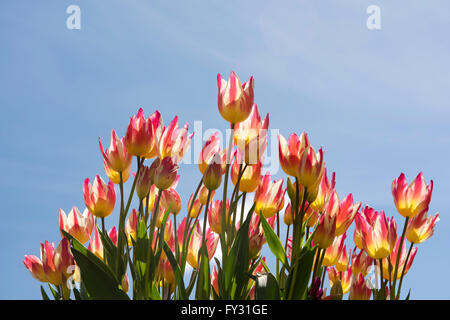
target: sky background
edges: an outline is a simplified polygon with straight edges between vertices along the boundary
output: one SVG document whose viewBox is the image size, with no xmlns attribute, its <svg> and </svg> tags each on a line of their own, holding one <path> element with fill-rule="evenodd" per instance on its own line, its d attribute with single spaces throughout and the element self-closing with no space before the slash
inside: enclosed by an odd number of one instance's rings
<svg viewBox="0 0 450 320">
<path fill-rule="evenodd" d="M 202 127 L 224 130 L 228 127 L 217 111 L 217 72 L 227 76 L 234 69 L 244 82 L 253 74 L 255 80 L 255 99 L 262 114 L 270 113 L 270 128 L 279 130 L 286 137 L 292 132 L 307 132 L 314 147 L 324 147 L 327 170 L 336 171 L 337 191 L 341 198 L 352 192 L 355 199 L 396 217 L 400 230 L 404 220 L 395 210 L 390 189 L 392 179 L 404 171 L 409 182 L 422 170 L 427 180 L 434 179 L 434 189 L 429 213 L 440 212 L 441 218 L 433 237 L 420 245 L 412 268 L 405 279 L 403 289 L 412 288 L 411 297 L 417 299 L 448 299 L 450 282 L 447 269 L 450 259 L 448 247 L 450 178 L 448 167 L 450 157 L 449 110 L 450 74 L 449 2 L 433 0 L 387 1 L 383 0 L 297 1 L 227 1 L 69 1 L 10 1 L 3 3 L 0 18 L 1 49 L 0 54 L 0 166 L 2 170 L 0 185 L 2 220 L 0 224 L 1 264 L 0 299 L 40 299 L 39 284 L 23 266 L 24 254 L 39 255 L 39 243 L 44 241 L 59 242 L 58 209 L 63 208 L 67 213 L 74 204 L 84 210 L 82 185 L 85 178 L 92 178 L 98 173 L 105 177 L 98 145 L 98 135 L 108 144 L 111 128 L 124 135 L 130 117 L 142 106 L 147 116 L 158 108 L 167 124 L 177 114 L 181 123 L 202 120 Z M 178 191 L 183 196 L 183 209 L 201 176 L 196 165 L 182 165 Z M 75 3 L 81 7 L 81 30 L 68 30 L 66 7 Z M 366 9 L 371 3 L 381 7 L 381 30 L 368 30 Z M 106 222 L 109 227 L 119 219 L 116 211 Z M 285 176 L 280 170 L 274 176 L 278 179 Z M 353 244 L 351 232 L 346 243 Z"/>
</svg>

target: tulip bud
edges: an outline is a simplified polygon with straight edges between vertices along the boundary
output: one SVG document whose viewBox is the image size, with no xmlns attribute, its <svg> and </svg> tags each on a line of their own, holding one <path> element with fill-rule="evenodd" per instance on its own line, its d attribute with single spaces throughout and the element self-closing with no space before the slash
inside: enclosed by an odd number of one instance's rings
<svg viewBox="0 0 450 320">
<path fill-rule="evenodd" d="M 94 217 L 86 208 L 82 215 L 75 205 L 70 212 L 67 218 L 65 213 L 61 208 L 59 211 L 59 228 L 70 234 L 81 243 L 84 244 L 89 240 L 94 224 Z"/>
<path fill-rule="evenodd" d="M 211 191 L 215 190 L 220 186 L 222 179 L 222 170 L 221 159 L 220 154 L 216 153 L 205 171 L 204 175 L 203 176 L 203 183 L 208 190 Z"/>
<path fill-rule="evenodd" d="M 206 141 L 200 153 L 198 161 L 198 166 L 201 173 L 203 175 L 205 171 L 212 159 L 215 154 L 221 152 L 220 141 L 219 136 L 219 132 L 216 132 Z"/>
<path fill-rule="evenodd" d="M 140 108 L 136 117 L 134 114 L 130 119 L 130 121 L 126 133 L 124 141 L 128 152 L 132 155 L 139 156 L 143 156 L 151 151 L 153 147 L 154 143 L 154 135 L 153 126 L 150 120 L 145 118 L 142 108 Z"/>
<path fill-rule="evenodd" d="M 119 139 L 114 130 L 112 130 L 111 135 L 111 140 L 109 148 L 105 152 L 102 144 L 100 136 L 99 139 L 99 143 L 100 149 L 105 161 L 111 169 L 117 172 L 123 172 L 127 170 L 131 167 L 132 155 L 128 154 L 124 144 L 124 138 Z"/>
<path fill-rule="evenodd" d="M 208 220 L 211 230 L 218 234 L 222 233 L 222 221 L 223 205 L 223 201 L 221 200 L 215 200 L 217 201 L 211 203 L 211 205 L 208 210 Z M 226 216 L 225 221 L 226 219 L 226 224 L 227 226 L 230 222 L 230 218 L 229 213 L 230 205 L 228 199 L 227 201 L 225 211 Z"/>
<path fill-rule="evenodd" d="M 97 175 L 92 186 L 88 177 L 85 181 L 83 187 L 84 199 L 86 206 L 91 213 L 95 216 L 99 218 L 104 218 L 110 215 L 114 209 L 116 198 L 113 181 L 111 181 L 107 184 Z"/>
<path fill-rule="evenodd" d="M 191 194 L 188 204 L 187 208 L 188 212 L 188 215 L 192 218 L 197 218 L 201 211 L 203 205 L 201 204 L 199 199 L 195 199 L 194 203 L 192 204 L 193 195 Z M 191 210 L 189 213 L 189 209 L 191 208 Z M 192 205 L 192 209 L 191 207 Z"/>
<path fill-rule="evenodd" d="M 233 71 L 231 73 L 228 81 L 225 81 L 219 73 L 217 77 L 218 85 L 218 108 L 220 113 L 225 120 L 233 124 L 241 122 L 249 116 L 252 108 L 254 96 L 253 87 L 254 89 L 254 82 L 253 77 L 250 77 L 249 81 L 242 84 L 237 76 Z"/>
<path fill-rule="evenodd" d="M 200 189 L 199 191 L 198 198 L 199 200 L 202 205 L 206 205 L 207 200 L 207 196 L 209 191 L 203 184 Z M 215 194 L 215 191 L 211 191 L 210 199 L 213 199 Z"/>
<path fill-rule="evenodd" d="M 137 241 L 137 234 L 138 214 L 137 212 L 134 208 L 131 213 L 128 217 L 126 222 L 125 231 L 125 232 L 127 236 L 128 245 L 131 246 L 133 245 L 133 240 L 132 242 L 131 237 L 136 243 Z"/>
<path fill-rule="evenodd" d="M 283 219 L 285 224 L 288 225 L 288 226 L 293 224 L 293 220 L 291 204 L 289 203 L 286 207 L 284 215 L 284 219 Z"/>
<path fill-rule="evenodd" d="M 126 293 L 128 293 L 129 289 L 129 283 L 128 274 L 126 273 L 122 281 L 122 290 Z"/>
<path fill-rule="evenodd" d="M 155 159 L 150 168 L 150 176 L 151 180 L 156 187 L 161 190 L 164 190 L 169 188 L 173 185 L 177 178 L 177 171 L 179 167 L 173 161 L 169 156 L 161 160 L 159 158 Z"/>
<path fill-rule="evenodd" d="M 114 245 L 117 246 L 118 240 L 117 231 L 115 227 L 116 226 L 113 226 L 108 233 L 108 235 Z"/>
<path fill-rule="evenodd" d="M 143 165 L 139 170 L 138 174 L 136 178 L 136 192 L 138 196 L 141 200 L 145 198 L 149 193 L 151 185 L 152 185 L 151 180 L 151 172 L 150 167 L 146 166 Z"/>
<path fill-rule="evenodd" d="M 162 191 L 160 203 L 161 207 L 167 210 L 169 210 L 170 213 L 174 213 L 175 215 L 179 213 L 181 209 L 181 199 L 179 195 L 175 189 L 171 188 Z"/>
<path fill-rule="evenodd" d="M 104 256 L 103 255 L 103 244 L 99 234 L 97 228 L 94 228 L 94 231 L 93 236 L 90 241 L 88 246 L 88 250 L 92 252 L 94 254 L 101 260 L 103 260 Z"/>
</svg>

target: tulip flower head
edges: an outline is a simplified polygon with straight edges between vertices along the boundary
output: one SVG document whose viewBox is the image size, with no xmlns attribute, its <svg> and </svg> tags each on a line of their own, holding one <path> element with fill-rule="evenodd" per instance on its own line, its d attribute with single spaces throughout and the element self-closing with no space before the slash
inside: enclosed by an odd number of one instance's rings
<svg viewBox="0 0 450 320">
<path fill-rule="evenodd" d="M 30 274 L 37 280 L 41 282 L 47 282 L 47 278 L 45 274 L 42 262 L 39 258 L 33 255 L 25 255 L 24 263 L 25 267 L 29 270 Z"/>
<path fill-rule="evenodd" d="M 202 231 L 198 223 L 193 232 L 192 238 L 189 244 L 187 259 L 188 263 L 195 269 L 198 268 L 198 253 L 202 245 L 203 240 Z M 217 247 L 219 236 L 213 232 L 209 227 L 206 231 L 206 243 L 209 261 L 213 257 Z"/>
<path fill-rule="evenodd" d="M 157 146 L 157 150 L 158 156 L 161 159 L 168 157 L 171 157 L 175 163 L 179 163 L 188 149 L 189 147 L 194 133 L 189 134 L 188 130 L 189 130 L 188 124 L 186 123 L 183 128 L 179 128 L 178 123 L 178 117 L 176 116 L 167 127 L 163 127 L 162 131 L 156 142 Z"/>
<path fill-rule="evenodd" d="M 110 215 L 114 209 L 116 198 L 116 194 L 114 188 L 114 184 L 111 180 L 107 185 L 99 175 L 96 175 L 95 179 L 93 184 L 91 185 L 89 178 L 86 179 L 83 186 L 84 199 L 86 206 L 91 213 L 95 216 L 99 218 L 104 218 Z"/>
<path fill-rule="evenodd" d="M 424 211 L 428 211 L 429 203 L 430 203 L 433 186 L 433 179 L 428 186 L 421 171 L 416 178 L 408 185 L 404 174 L 402 172 L 399 177 L 394 179 L 391 187 L 395 205 L 398 211 L 402 216 L 412 218 Z"/>
<path fill-rule="evenodd" d="M 356 213 L 362 215 L 369 224 L 373 226 L 375 219 L 374 219 L 377 213 L 374 209 L 368 206 L 365 206 L 360 213 Z M 356 245 L 359 249 L 363 250 L 364 248 L 362 241 L 362 234 L 358 224 L 355 223 L 354 237 L 354 241 Z"/>
<path fill-rule="evenodd" d="M 423 211 L 409 221 L 406 231 L 406 237 L 410 243 L 421 243 L 423 242 L 432 236 L 434 232 L 434 228 L 436 224 L 440 219 L 440 217 L 438 213 L 431 217 L 427 217 L 427 211 Z"/>
<path fill-rule="evenodd" d="M 103 260 L 104 256 L 103 255 L 103 244 L 99 233 L 97 227 L 93 229 L 95 230 L 94 231 L 92 237 L 90 240 L 88 247 L 88 250 L 92 252 L 94 254 L 101 260 Z"/>
<path fill-rule="evenodd" d="M 203 205 L 201 204 L 199 198 L 195 199 L 194 203 L 192 204 L 193 194 L 191 194 L 187 207 L 187 211 L 188 210 L 191 208 L 191 211 L 187 214 L 192 218 L 197 218 L 200 213 L 201 213 L 202 207 Z M 192 208 L 190 207 L 192 206 Z"/>
<path fill-rule="evenodd" d="M 94 217 L 86 208 L 82 215 L 76 206 L 74 206 L 67 216 L 61 208 L 59 211 L 59 228 L 70 234 L 81 243 L 84 244 L 88 241 L 92 232 L 94 225 Z"/>
<path fill-rule="evenodd" d="M 223 201 L 221 200 L 215 200 L 217 201 L 211 203 L 211 205 L 208 210 L 208 220 L 211 230 L 218 234 L 222 233 L 222 219 L 223 205 Z M 225 214 L 226 213 L 226 224 L 227 226 L 230 222 L 230 218 L 229 213 L 230 205 L 228 200 L 227 198 Z"/>
<path fill-rule="evenodd" d="M 105 151 L 104 151 L 100 136 L 99 139 L 99 143 L 100 149 L 104 159 L 108 165 L 111 169 L 117 172 L 123 172 L 128 170 L 131 166 L 132 157 L 130 153 L 129 155 L 125 146 L 124 138 L 120 139 L 118 137 L 114 130 L 112 130 L 111 135 L 111 139 L 109 148 Z"/>
<path fill-rule="evenodd" d="M 261 183 L 256 190 L 254 197 L 255 204 L 255 212 L 259 214 L 261 212 L 267 218 L 269 218 L 282 209 L 280 204 L 284 203 L 284 197 L 286 190 L 283 190 L 283 179 L 276 181 L 271 181 L 271 176 L 268 171 L 263 178 Z"/>
<path fill-rule="evenodd" d="M 152 145 L 152 147 L 149 152 L 142 156 L 145 157 L 143 158 L 149 159 L 153 158 L 157 156 L 158 156 L 158 148 L 157 141 L 159 141 L 161 136 L 164 129 L 163 120 L 161 115 L 159 111 L 157 109 L 154 113 L 149 116 L 148 121 L 150 121 L 152 125 L 153 129 L 154 137 L 154 142 Z"/>
<path fill-rule="evenodd" d="M 349 227 L 352 223 L 358 211 L 361 206 L 361 202 L 353 204 L 353 197 L 351 193 L 340 202 L 339 209 L 339 213 L 337 214 L 336 225 L 336 235 L 338 236 L 346 232 Z"/>
<path fill-rule="evenodd" d="M 226 150 L 221 150 L 221 146 L 219 136 L 219 132 L 217 132 L 210 136 L 210 137 L 205 143 L 200 153 L 198 161 L 199 170 L 203 175 L 208 166 L 211 162 L 215 154 L 217 153 L 221 155 L 221 161 L 223 172 L 225 168 L 226 158 Z"/>
<path fill-rule="evenodd" d="M 152 122 L 148 119 L 145 119 L 144 112 L 140 107 L 137 116 L 133 115 L 130 120 L 126 133 L 124 141 L 127 149 L 128 153 L 135 156 L 143 156 L 147 154 L 152 150 L 154 143 L 154 131 Z"/>
<path fill-rule="evenodd" d="M 324 207 L 324 212 L 319 218 L 319 222 L 316 230 L 314 234 L 313 241 L 322 249 L 326 249 L 332 244 L 336 234 L 336 224 L 337 214 L 339 210 L 339 200 L 336 192 L 334 190 L 328 195 L 326 203 Z"/>
<path fill-rule="evenodd" d="M 349 268 L 342 272 L 337 271 L 334 267 L 328 267 L 327 270 L 329 281 L 330 287 L 333 287 L 334 283 L 338 280 L 340 280 L 343 293 L 344 294 L 345 294 L 349 292 L 352 284 L 352 272 L 351 268 Z"/>
<path fill-rule="evenodd" d="M 378 213 L 378 211 L 374 218 L 373 225 L 369 223 L 363 215 L 356 215 L 356 222 L 357 228 L 361 231 L 363 248 L 371 258 L 376 259 L 386 258 L 391 253 L 394 248 L 397 239 L 396 224 L 392 217 L 389 221 L 386 217 L 383 210 Z"/>
<path fill-rule="evenodd" d="M 140 168 L 136 178 L 136 192 L 139 198 L 139 199 L 143 199 L 149 194 L 150 188 L 152 184 L 151 179 L 151 172 L 150 167 L 143 165 Z"/>
<path fill-rule="evenodd" d="M 316 154 L 312 147 L 308 145 L 301 154 L 297 174 L 300 183 L 306 188 L 319 184 L 322 178 L 324 172 L 325 164 L 323 158 L 323 151 L 321 147 Z"/>
<path fill-rule="evenodd" d="M 171 157 L 166 157 L 161 160 L 158 158 L 155 159 L 150 168 L 150 176 L 153 183 L 158 189 L 163 190 L 170 188 L 175 182 L 177 178 L 177 174 L 178 166 Z"/>
<path fill-rule="evenodd" d="M 47 282 L 57 286 L 61 285 L 69 276 L 73 274 L 75 268 L 68 268 L 75 265 L 74 259 L 70 251 L 70 246 L 68 240 L 65 238 L 63 238 L 56 249 L 53 244 L 50 244 L 47 240 L 43 245 L 41 242 L 41 259 L 43 268 Z"/>
<path fill-rule="evenodd" d="M 327 267 L 336 265 L 338 260 L 342 253 L 345 239 L 346 238 L 346 234 L 344 233 L 343 235 L 336 237 L 331 245 L 326 249 L 323 260 L 322 265 Z"/>
<path fill-rule="evenodd" d="M 138 214 L 137 212 L 134 208 L 129 216 L 128 216 L 125 227 L 125 232 L 127 236 L 128 245 L 132 247 L 133 243 L 131 239 L 132 237 L 135 242 L 137 241 L 137 234 Z"/>
<path fill-rule="evenodd" d="M 207 200 L 207 196 L 209 191 L 205 186 L 203 183 L 200 189 L 198 194 L 198 198 L 200 202 L 202 205 L 206 205 Z M 211 191 L 210 199 L 213 199 L 215 194 L 215 191 Z"/>
<path fill-rule="evenodd" d="M 403 242 L 400 254 L 400 258 L 397 273 L 395 276 L 395 268 L 392 266 L 395 266 L 401 239 L 398 238 L 394 249 L 387 259 L 383 259 L 383 276 L 386 280 L 393 279 L 400 279 L 404 268 L 404 275 L 406 275 L 412 264 L 414 260 L 415 256 L 417 252 L 417 247 L 412 249 L 409 257 L 406 263 L 407 253 L 405 242 Z M 392 267 L 389 271 L 389 261 Z"/>
<path fill-rule="evenodd" d="M 336 263 L 336 267 L 337 271 L 341 272 L 345 272 L 349 267 L 349 254 L 347 253 L 347 249 L 345 244 L 342 249 L 341 253 L 337 262 Z"/>
<path fill-rule="evenodd" d="M 331 182 L 328 178 L 326 169 L 325 167 L 324 172 L 321 181 L 319 185 L 318 192 L 313 202 L 311 202 L 310 207 L 314 210 L 320 213 L 323 209 L 325 202 L 329 192 L 335 188 L 335 175 L 334 171 L 331 178 Z"/>
<path fill-rule="evenodd" d="M 255 211 L 252 215 L 250 222 L 248 234 L 249 238 L 249 255 L 251 259 L 256 258 L 260 253 L 263 246 L 266 242 L 266 240 L 263 229 L 260 223 L 260 216 Z M 272 228 L 274 228 L 276 220 L 276 216 L 274 215 L 267 219 L 267 221 Z"/>
<path fill-rule="evenodd" d="M 257 188 L 261 181 L 262 162 L 260 160 L 258 163 L 251 165 L 244 165 L 242 162 L 242 153 L 237 150 L 235 160 L 232 165 L 231 170 L 231 179 L 234 185 L 236 185 L 238 181 L 239 176 L 239 172 L 241 169 L 241 177 L 239 183 L 239 191 L 249 193 L 254 192 Z"/>
<path fill-rule="evenodd" d="M 168 188 L 170 189 L 163 190 L 161 195 L 160 206 L 165 209 L 166 209 L 171 213 L 178 214 L 181 210 L 181 198 L 177 191 L 173 188 Z"/>
<path fill-rule="evenodd" d="M 289 137 L 288 141 L 280 134 L 278 135 L 279 149 L 279 159 L 281 167 L 285 173 L 291 176 L 297 176 L 298 169 L 300 164 L 300 157 L 303 152 L 306 148 L 310 146 L 310 142 L 306 133 L 302 132 L 299 138 L 294 132 Z"/>
<path fill-rule="evenodd" d="M 104 159 L 104 170 L 109 179 L 115 184 L 120 184 L 121 180 L 120 175 L 120 173 L 112 169 Z M 125 183 L 129 178 L 131 170 L 131 164 L 126 170 L 122 172 L 122 183 Z"/>
<path fill-rule="evenodd" d="M 351 300 L 370 300 L 371 294 L 372 294 L 372 290 L 368 287 L 363 275 L 359 273 L 359 276 L 353 278 L 349 296 L 350 301 Z"/>
<path fill-rule="evenodd" d="M 203 183 L 206 188 L 210 191 L 214 191 L 215 190 L 220 186 L 222 179 L 222 166 L 221 157 L 219 153 L 216 153 L 207 167 L 204 173 L 203 178 Z"/>
<path fill-rule="evenodd" d="M 236 124 L 234 132 L 234 140 L 238 148 L 244 156 L 245 163 L 250 164 L 257 164 L 260 160 L 267 146 L 267 133 L 269 122 L 269 117 L 268 113 L 262 122 L 256 104 L 254 104 L 251 112 L 248 118 L 241 122 Z"/>
<path fill-rule="evenodd" d="M 362 250 L 357 255 L 356 252 L 356 247 L 353 251 L 352 258 L 351 266 L 353 275 L 358 276 L 360 273 L 364 275 L 362 276 L 367 276 L 369 269 L 373 262 L 373 259 L 368 256 L 365 252 L 366 251 Z"/>
<path fill-rule="evenodd" d="M 250 77 L 249 81 L 241 84 L 240 80 L 234 72 L 231 72 L 228 81 L 224 80 L 220 74 L 217 75 L 218 89 L 218 108 L 220 113 L 225 120 L 233 124 L 241 122 L 248 118 L 251 112 L 254 100 L 254 81 L 253 77 Z"/>
</svg>

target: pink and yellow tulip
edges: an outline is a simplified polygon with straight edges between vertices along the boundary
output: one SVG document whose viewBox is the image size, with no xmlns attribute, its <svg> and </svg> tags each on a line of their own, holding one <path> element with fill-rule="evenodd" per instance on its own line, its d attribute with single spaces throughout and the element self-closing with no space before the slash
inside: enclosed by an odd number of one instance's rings
<svg viewBox="0 0 450 320">
<path fill-rule="evenodd" d="M 86 206 L 91 213 L 95 216 L 99 218 L 104 218 L 110 215 L 114 209 L 116 199 L 116 195 L 114 187 L 114 184 L 111 180 L 107 185 L 99 175 L 96 175 L 95 179 L 93 184 L 91 185 L 89 178 L 85 179 L 83 187 L 84 199 Z"/>
<path fill-rule="evenodd" d="M 276 181 L 272 181 L 270 173 L 266 173 L 266 174 L 263 178 L 261 183 L 256 190 L 254 198 L 255 204 L 255 212 L 259 214 L 261 212 L 267 218 L 269 218 L 282 209 L 281 206 L 284 201 L 284 197 L 286 190 L 283 190 L 283 179 Z"/>
<path fill-rule="evenodd" d="M 99 139 L 99 143 L 100 149 L 105 161 L 111 169 L 117 172 L 124 172 L 130 169 L 132 159 L 132 155 L 127 153 L 127 150 L 125 146 L 125 138 L 119 139 L 114 130 L 112 130 L 111 135 L 111 139 L 109 148 L 105 151 L 104 151 L 100 136 Z"/>
<path fill-rule="evenodd" d="M 152 122 L 148 119 L 145 119 L 144 112 L 142 108 L 140 108 L 137 115 L 133 115 L 130 119 L 125 136 L 124 142 L 128 153 L 135 156 L 143 156 L 147 154 L 152 150 L 154 143 L 154 131 Z"/>
<path fill-rule="evenodd" d="M 88 241 L 92 232 L 94 225 L 94 217 L 86 208 L 82 215 L 76 206 L 74 206 L 69 213 L 67 217 L 65 213 L 62 209 L 59 209 L 59 228 L 63 230 L 71 235 L 81 243 L 84 244 Z"/>
<path fill-rule="evenodd" d="M 427 217 L 427 211 L 423 211 L 409 221 L 406 231 L 406 237 L 409 242 L 414 243 L 422 243 L 433 235 L 435 226 L 440 219 L 438 212 L 433 216 Z"/>
</svg>

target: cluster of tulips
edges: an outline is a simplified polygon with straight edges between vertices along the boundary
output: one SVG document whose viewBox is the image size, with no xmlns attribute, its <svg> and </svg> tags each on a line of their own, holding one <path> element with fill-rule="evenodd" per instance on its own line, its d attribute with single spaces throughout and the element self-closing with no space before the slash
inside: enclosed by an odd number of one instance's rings
<svg viewBox="0 0 450 320">
<path fill-rule="evenodd" d="M 221 115 L 231 126 L 230 142 L 222 149 L 218 133 L 211 135 L 204 145 L 198 161 L 201 178 L 195 191 L 190 197 L 181 220 L 181 198 L 177 191 L 179 165 L 190 145 L 193 133 L 189 133 L 188 125 L 179 128 L 177 116 L 168 126 L 164 126 L 161 114 L 157 111 L 146 118 L 142 109 L 130 119 L 125 135 L 122 139 L 112 130 L 109 148 L 105 150 L 99 138 L 99 144 L 108 184 L 98 174 L 92 182 L 88 179 L 84 180 L 83 191 L 86 208 L 82 214 L 76 206 L 67 214 L 59 210 L 59 226 L 62 238 L 57 247 L 47 241 L 41 245 L 40 257 L 26 254 L 24 264 L 34 278 L 45 283 L 55 299 L 206 299 L 341 299 L 349 292 L 348 299 L 399 299 L 403 280 L 414 260 L 418 245 L 432 235 L 439 215 L 427 216 L 434 182 L 427 184 L 421 172 L 408 186 L 404 173 L 392 181 L 392 194 L 397 211 L 404 219 L 402 234 L 398 235 L 396 221 L 381 211 L 354 202 L 352 193 L 340 200 L 335 188 L 335 173 L 328 177 L 322 149 L 314 150 L 306 133 L 290 135 L 288 140 L 278 135 L 279 159 L 282 170 L 289 176 L 284 186 L 283 179 L 273 181 L 270 173 L 262 174 L 269 122 L 268 114 L 262 121 L 254 98 L 254 81 L 252 77 L 243 84 L 233 71 L 227 81 L 218 74 L 218 108 Z M 104 220 L 116 209 L 120 211 L 118 224 L 107 231 Z M 271 271 L 261 252 L 266 243 L 273 255 Z M 353 249 L 346 245 L 347 231 L 354 221 Z M 280 241 L 280 226 L 286 223 L 285 242 Z M 128 198 L 124 191 L 124 184 L 131 178 L 132 182 Z M 379 280 L 376 285 L 369 278 L 370 270 L 374 270 Z M 223 193 L 218 200 L 213 199 L 221 185 Z M 49 299 L 48 291 L 41 286 L 43 299 Z M 326 275 L 329 282 L 329 293 L 324 286 Z M 136 208 L 132 208 L 132 200 L 137 195 Z M 136 172 L 132 174 L 133 158 L 136 164 Z"/>
</svg>

